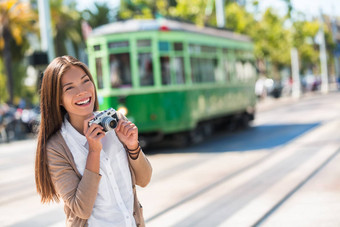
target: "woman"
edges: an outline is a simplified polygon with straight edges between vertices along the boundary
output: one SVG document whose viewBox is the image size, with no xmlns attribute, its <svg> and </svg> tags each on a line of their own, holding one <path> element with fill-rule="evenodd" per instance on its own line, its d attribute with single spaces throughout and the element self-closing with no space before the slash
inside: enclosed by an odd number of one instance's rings
<svg viewBox="0 0 340 227">
<path fill-rule="evenodd" d="M 37 191 L 40 195 L 42 203 L 63 200 L 67 226 L 145 226 L 142 214 L 142 208 L 137 199 L 135 184 L 144 187 L 150 182 L 152 168 L 140 147 L 138 141 L 138 130 L 136 126 L 125 118 L 122 114 L 118 113 L 119 120 L 116 128 L 105 133 L 99 124 L 93 124 L 89 126 L 88 122 L 94 117 L 93 112 L 98 109 L 98 101 L 93 79 L 87 67 L 77 59 L 69 56 L 63 56 L 53 60 L 45 70 L 41 87 L 41 119 L 35 165 L 35 176 Z"/>
</svg>

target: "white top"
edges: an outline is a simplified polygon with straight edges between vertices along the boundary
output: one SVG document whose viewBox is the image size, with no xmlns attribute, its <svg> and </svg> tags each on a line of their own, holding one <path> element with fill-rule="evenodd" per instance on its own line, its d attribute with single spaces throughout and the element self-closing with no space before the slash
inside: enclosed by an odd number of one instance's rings
<svg viewBox="0 0 340 227">
<path fill-rule="evenodd" d="M 136 225 L 133 215 L 133 210 L 134 198 L 132 188 L 132 182 L 126 152 L 122 144 L 119 140 L 114 130 L 112 130 L 106 133 L 105 137 L 101 140 L 103 145 L 100 156 L 100 174 L 102 175 L 99 186 L 96 200 L 90 217 L 88 220 L 88 226 L 97 226 L 101 227 L 108 226 L 127 226 L 136 226 Z M 88 151 L 88 145 L 86 137 L 80 134 L 69 122 L 66 116 L 61 128 L 61 133 L 73 156 L 77 168 L 80 174 L 83 175 L 85 169 Z"/>
</svg>

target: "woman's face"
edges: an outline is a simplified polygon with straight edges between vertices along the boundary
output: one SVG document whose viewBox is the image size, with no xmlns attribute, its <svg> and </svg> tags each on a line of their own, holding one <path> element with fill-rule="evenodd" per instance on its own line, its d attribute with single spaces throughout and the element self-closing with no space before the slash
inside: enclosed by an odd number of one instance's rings
<svg viewBox="0 0 340 227">
<path fill-rule="evenodd" d="M 79 67 L 73 66 L 61 77 L 62 94 L 61 101 L 62 106 L 65 108 L 69 115 L 70 119 L 87 117 L 93 113 L 94 106 L 95 100 L 95 89 L 94 85 L 87 74 Z"/>
</svg>

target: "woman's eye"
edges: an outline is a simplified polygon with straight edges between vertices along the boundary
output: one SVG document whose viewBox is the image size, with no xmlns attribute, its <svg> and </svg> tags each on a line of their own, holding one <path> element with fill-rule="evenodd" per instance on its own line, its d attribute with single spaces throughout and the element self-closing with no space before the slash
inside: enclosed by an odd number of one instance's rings
<svg viewBox="0 0 340 227">
<path fill-rule="evenodd" d="M 67 91 L 73 88 L 74 87 L 68 87 L 64 90 Z"/>
<path fill-rule="evenodd" d="M 89 82 L 91 80 L 87 79 L 83 81 L 85 82 L 83 83 Z"/>
</svg>

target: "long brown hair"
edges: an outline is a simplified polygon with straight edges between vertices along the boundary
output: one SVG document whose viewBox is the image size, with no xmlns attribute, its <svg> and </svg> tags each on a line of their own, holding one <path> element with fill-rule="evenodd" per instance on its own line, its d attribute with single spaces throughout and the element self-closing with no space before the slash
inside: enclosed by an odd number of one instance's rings
<svg viewBox="0 0 340 227">
<path fill-rule="evenodd" d="M 48 139 L 61 128 L 66 112 L 66 110 L 60 105 L 62 93 L 61 78 L 72 66 L 80 67 L 89 77 L 93 84 L 94 82 L 92 76 L 87 66 L 74 57 L 68 56 L 56 57 L 50 64 L 49 64 L 44 73 L 41 85 L 40 99 L 41 119 L 38 135 L 38 140 L 35 163 L 35 180 L 37 192 L 40 194 L 42 203 L 54 201 L 59 202 L 59 197 L 56 192 L 50 176 L 48 165 L 46 146 Z M 94 111 L 98 109 L 98 103 L 97 94 L 95 90 L 95 100 Z"/>
</svg>

